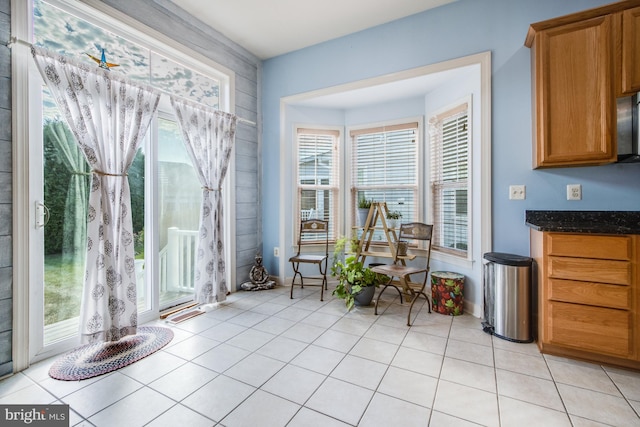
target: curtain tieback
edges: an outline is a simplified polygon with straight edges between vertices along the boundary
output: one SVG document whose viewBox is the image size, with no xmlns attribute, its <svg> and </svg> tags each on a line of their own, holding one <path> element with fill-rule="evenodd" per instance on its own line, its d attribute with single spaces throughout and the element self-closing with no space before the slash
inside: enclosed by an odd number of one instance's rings
<svg viewBox="0 0 640 427">
<path fill-rule="evenodd" d="M 100 171 L 96 170 L 92 170 L 92 173 L 95 174 L 102 176 L 124 177 L 126 177 L 129 175 L 127 173 L 121 174 L 113 174 Z"/>
<path fill-rule="evenodd" d="M 92 174 L 88 172 L 72 172 L 72 175 L 89 176 L 93 175 Z"/>
<path fill-rule="evenodd" d="M 220 192 L 221 190 L 221 188 L 220 187 L 216 189 L 213 189 L 206 186 L 203 186 L 202 189 L 206 191 L 213 192 Z"/>
</svg>

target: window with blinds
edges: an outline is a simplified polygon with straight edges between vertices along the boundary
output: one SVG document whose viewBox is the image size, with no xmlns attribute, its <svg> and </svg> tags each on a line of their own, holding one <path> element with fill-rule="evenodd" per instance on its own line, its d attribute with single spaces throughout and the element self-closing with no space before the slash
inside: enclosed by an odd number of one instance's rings
<svg viewBox="0 0 640 427">
<path fill-rule="evenodd" d="M 467 257 L 470 219 L 469 210 L 470 179 L 469 174 L 470 155 L 469 102 L 464 103 L 432 117 L 429 121 L 430 144 L 431 148 L 430 165 L 431 215 L 434 225 L 433 248 L 438 250 L 462 257 Z"/>
<path fill-rule="evenodd" d="M 336 130 L 298 128 L 296 132 L 297 148 L 297 199 L 295 203 L 296 209 L 294 214 L 296 239 L 299 228 L 298 224 L 301 220 L 314 219 L 329 220 L 329 232 L 330 240 L 335 239 L 336 234 L 339 204 L 339 144 L 340 132 Z"/>
<path fill-rule="evenodd" d="M 402 215 L 401 222 L 410 222 L 418 219 L 418 143 L 419 134 L 418 121 L 409 123 L 355 130 L 349 132 L 352 139 L 351 178 L 351 201 L 352 223 L 355 223 L 357 201 L 363 198 L 380 202 L 386 202 L 389 211 L 400 211 Z"/>
</svg>

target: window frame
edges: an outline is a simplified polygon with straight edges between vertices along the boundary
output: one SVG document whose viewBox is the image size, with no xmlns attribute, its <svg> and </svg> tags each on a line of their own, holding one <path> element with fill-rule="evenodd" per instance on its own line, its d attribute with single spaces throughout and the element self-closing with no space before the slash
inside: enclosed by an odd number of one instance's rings
<svg viewBox="0 0 640 427">
<path fill-rule="evenodd" d="M 296 246 L 299 238 L 299 226 L 301 219 L 301 195 L 302 191 L 316 191 L 321 190 L 330 191 L 333 196 L 333 207 L 330 211 L 329 226 L 329 242 L 334 243 L 338 238 L 340 233 L 342 221 L 342 215 L 341 178 L 343 149 L 341 150 L 343 138 L 343 129 L 338 127 L 315 125 L 295 125 L 293 132 L 293 162 L 294 174 L 292 194 L 294 195 L 292 203 L 293 211 L 292 220 L 293 230 L 293 245 Z M 299 135 L 306 131 L 306 134 L 329 135 L 334 137 L 333 145 L 331 178 L 334 180 L 327 185 L 317 184 L 300 184 L 300 166 L 298 160 L 299 156 L 300 142 Z M 325 241 L 317 243 L 322 245 Z"/>
<path fill-rule="evenodd" d="M 466 233 L 467 247 L 464 252 L 447 248 L 434 243 L 432 247 L 433 252 L 441 254 L 451 260 L 472 261 L 473 257 L 472 237 L 473 233 L 473 219 L 474 215 L 473 208 L 473 149 L 474 145 L 473 136 L 473 112 L 472 95 L 470 94 L 429 114 L 427 120 L 429 139 L 428 144 L 430 153 L 428 158 L 429 174 L 426 184 L 425 191 L 428 195 L 428 219 L 434 226 L 434 233 L 438 230 L 443 233 L 441 224 L 437 222 L 437 216 L 434 209 L 437 203 L 434 199 L 433 178 L 434 163 L 435 159 L 433 154 L 435 134 L 434 125 L 459 114 L 466 110 L 467 119 L 466 123 L 467 145 L 467 166 L 466 189 L 467 193 L 466 214 Z"/>
<path fill-rule="evenodd" d="M 355 136 L 363 134 L 390 131 L 410 128 L 414 123 L 416 126 L 416 137 L 415 166 L 416 171 L 414 189 L 414 202 L 413 213 L 415 221 L 419 221 L 423 216 L 423 208 L 424 204 L 422 186 L 424 171 L 424 118 L 421 116 L 415 116 L 400 119 L 378 122 L 348 127 L 347 132 L 349 136 L 345 159 L 346 176 L 348 177 L 347 189 L 349 193 L 345 195 L 349 208 L 344 210 L 344 214 L 351 226 L 356 226 L 357 205 L 358 201 L 357 199 L 358 189 L 363 187 L 357 187 L 355 181 L 354 169 L 356 166 L 354 157 L 355 143 Z M 411 185 L 405 185 L 404 188 L 411 188 Z"/>
<path fill-rule="evenodd" d="M 219 110 L 227 112 L 233 112 L 235 108 L 235 73 L 230 69 L 158 32 L 99 0 L 46 0 L 46 2 L 95 25 L 103 26 L 107 25 L 109 31 L 132 42 L 157 53 L 179 64 L 219 81 Z M 25 0 L 30 4 L 29 8 L 31 9 L 32 0 Z M 28 41 L 32 41 L 30 35 Z"/>
</svg>

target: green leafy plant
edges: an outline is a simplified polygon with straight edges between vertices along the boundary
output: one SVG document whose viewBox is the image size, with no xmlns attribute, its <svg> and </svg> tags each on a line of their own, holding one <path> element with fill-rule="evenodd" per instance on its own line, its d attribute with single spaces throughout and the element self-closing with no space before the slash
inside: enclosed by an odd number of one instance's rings
<svg viewBox="0 0 640 427">
<path fill-rule="evenodd" d="M 371 199 L 367 199 L 363 196 L 361 196 L 358 201 L 358 208 L 363 209 L 369 209 L 371 206 L 373 202 L 373 200 Z"/>
<path fill-rule="evenodd" d="M 358 243 L 357 237 L 354 233 L 350 238 L 342 237 L 337 240 L 334 249 L 333 261 L 331 269 L 331 274 L 338 279 L 338 283 L 332 294 L 340 299 L 344 299 L 347 309 L 351 310 L 355 304 L 354 296 L 366 287 L 373 286 L 378 286 L 383 280 L 385 276 L 374 272 L 357 259 L 357 255 L 351 254 L 345 255 L 346 242 L 350 241 L 351 249 L 353 253 Z"/>
<path fill-rule="evenodd" d="M 134 233 L 134 247 L 135 259 L 144 259 L 144 228 L 137 233 Z"/>
<path fill-rule="evenodd" d="M 402 213 L 399 211 L 388 211 L 386 214 L 386 218 L 389 219 L 393 219 L 397 220 L 402 218 Z"/>
</svg>

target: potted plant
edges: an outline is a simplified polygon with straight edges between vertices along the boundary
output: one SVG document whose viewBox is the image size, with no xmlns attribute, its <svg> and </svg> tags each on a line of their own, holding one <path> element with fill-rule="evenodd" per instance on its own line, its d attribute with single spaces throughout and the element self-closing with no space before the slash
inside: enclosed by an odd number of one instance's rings
<svg viewBox="0 0 640 427">
<path fill-rule="evenodd" d="M 358 207 L 357 211 L 358 215 L 358 226 L 364 226 L 371 206 L 374 200 L 367 199 L 363 196 L 361 196 L 358 201 Z"/>
<path fill-rule="evenodd" d="M 344 254 L 344 250 L 348 239 L 345 237 L 340 237 L 336 242 L 331 270 L 331 274 L 338 279 L 338 283 L 332 293 L 336 297 L 344 299 L 347 309 L 351 310 L 355 304 L 365 306 L 370 305 L 374 295 L 375 289 L 383 280 L 385 276 L 375 273 L 361 262 L 357 258 L 354 254 Z M 350 239 L 351 249 L 351 253 L 356 248 L 353 246 L 358 244 L 358 240 L 354 233 Z"/>
<path fill-rule="evenodd" d="M 397 228 L 398 224 L 398 221 L 402 218 L 402 214 L 401 212 L 396 210 L 397 211 L 387 211 L 386 216 L 388 228 Z"/>
</svg>

